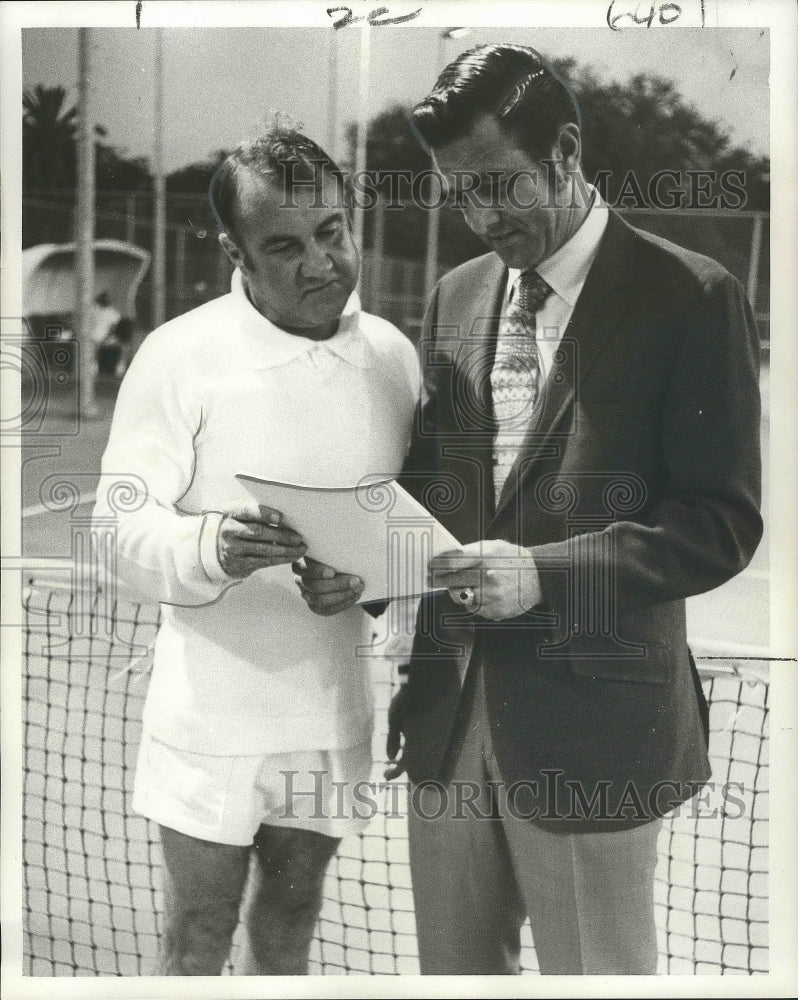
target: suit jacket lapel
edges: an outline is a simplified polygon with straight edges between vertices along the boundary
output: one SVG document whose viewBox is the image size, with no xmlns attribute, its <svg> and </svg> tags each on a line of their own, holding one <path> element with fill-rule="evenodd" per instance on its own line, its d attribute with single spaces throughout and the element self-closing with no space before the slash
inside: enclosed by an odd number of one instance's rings
<svg viewBox="0 0 798 1000">
<path fill-rule="evenodd" d="M 506 481 L 496 509 L 497 514 L 506 506 L 520 485 L 534 467 L 536 460 L 556 453 L 556 436 L 558 427 L 574 401 L 578 386 L 595 361 L 602 348 L 617 326 L 628 303 L 628 297 L 621 294 L 621 289 L 632 280 L 634 267 L 634 231 L 615 213 L 610 211 L 607 227 L 598 250 L 561 341 L 560 348 L 540 394 L 529 426 L 515 462 Z"/>
<path fill-rule="evenodd" d="M 472 488 L 482 494 L 478 518 L 481 523 L 468 533 L 475 538 L 483 537 L 493 515 L 493 443 L 496 431 L 493 409 L 490 376 L 495 354 L 499 317 L 501 313 L 507 278 L 507 270 L 498 255 L 490 254 L 485 256 L 477 275 L 469 275 L 467 284 L 457 284 L 450 292 L 452 299 L 441 306 L 440 313 L 446 317 L 446 327 L 437 329 L 436 347 L 445 347 L 455 364 L 453 391 L 452 429 L 457 433 L 443 446 L 444 456 L 478 466 Z"/>
<path fill-rule="evenodd" d="M 496 429 L 493 413 L 490 374 L 495 355 L 499 320 L 501 314 L 507 279 L 507 270 L 498 255 L 492 254 L 486 258 L 486 265 L 480 278 L 462 299 L 457 313 L 458 366 L 464 394 L 461 398 L 463 417 L 472 416 L 476 433 L 494 437 Z"/>
</svg>

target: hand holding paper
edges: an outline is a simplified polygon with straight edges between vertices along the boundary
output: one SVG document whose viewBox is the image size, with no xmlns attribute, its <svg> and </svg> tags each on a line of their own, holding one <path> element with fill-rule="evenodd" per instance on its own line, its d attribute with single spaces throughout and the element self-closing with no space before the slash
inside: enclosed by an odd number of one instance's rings
<svg viewBox="0 0 798 1000">
<path fill-rule="evenodd" d="M 370 478 L 355 486 L 339 487 L 316 487 L 270 481 L 243 473 L 236 476 L 256 503 L 283 511 L 285 526 L 297 532 L 307 545 L 306 557 L 333 570 L 342 577 L 358 577 L 364 584 L 358 599 L 359 603 L 419 595 L 431 589 L 427 581 L 427 569 L 430 559 L 438 553 L 459 549 L 459 543 L 434 517 L 392 478 Z M 311 574 L 303 573 L 303 578 L 313 582 L 314 597 L 321 598 L 323 589 L 328 597 L 318 601 L 319 608 L 338 604 L 329 595 L 338 593 L 344 606 L 343 582 L 314 569 Z"/>
<path fill-rule="evenodd" d="M 447 588 L 455 601 L 461 592 L 468 589 L 473 596 L 473 611 L 490 620 L 501 620 L 522 614 L 541 601 L 542 595 L 537 567 L 530 551 L 502 540 L 484 540 L 463 546 L 456 551 L 440 553 L 431 560 L 429 568 L 429 584 Z"/>
<path fill-rule="evenodd" d="M 292 565 L 302 595 L 311 611 L 322 616 L 334 615 L 357 603 L 364 589 L 364 583 L 359 577 L 338 573 L 334 568 L 308 557 Z"/>
<path fill-rule="evenodd" d="M 294 561 L 302 557 L 307 549 L 301 537 L 296 532 L 281 525 L 282 515 L 279 511 L 260 505 L 249 504 L 241 506 L 227 512 L 219 524 L 217 539 L 217 556 L 224 571 L 230 576 L 238 578 L 246 577 L 256 570 Z"/>
</svg>

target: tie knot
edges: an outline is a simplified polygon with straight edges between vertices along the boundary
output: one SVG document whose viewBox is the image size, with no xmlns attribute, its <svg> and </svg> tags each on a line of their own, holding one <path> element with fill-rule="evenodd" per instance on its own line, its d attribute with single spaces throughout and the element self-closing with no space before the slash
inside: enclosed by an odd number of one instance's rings
<svg viewBox="0 0 798 1000">
<path fill-rule="evenodd" d="M 540 308 L 552 290 L 543 278 L 535 270 L 528 270 L 521 273 L 516 282 L 516 292 L 515 301 L 520 308 L 531 314 L 536 313 Z"/>
</svg>

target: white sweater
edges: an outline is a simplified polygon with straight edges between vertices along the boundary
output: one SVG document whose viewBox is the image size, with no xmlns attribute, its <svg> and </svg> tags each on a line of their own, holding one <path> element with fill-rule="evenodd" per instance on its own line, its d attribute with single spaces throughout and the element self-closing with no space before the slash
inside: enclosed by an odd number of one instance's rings
<svg viewBox="0 0 798 1000">
<path fill-rule="evenodd" d="M 405 456 L 418 390 L 417 359 L 410 341 L 390 323 L 360 311 L 356 294 L 351 297 L 335 336 L 319 343 L 280 330 L 251 306 L 236 270 L 230 293 L 171 321 L 150 334 L 132 362 L 121 386 L 102 468 L 102 482 L 132 481 L 136 496 L 100 491 L 94 519 L 111 519 L 116 528 L 117 576 L 138 597 L 163 602 L 163 615 L 144 714 L 145 726 L 153 736 L 183 749 L 214 754 L 253 754 L 350 747 L 370 738 L 372 705 L 366 650 L 370 620 L 359 606 L 327 619 L 310 613 L 298 591 L 289 565 L 260 570 L 239 582 L 227 576 L 217 560 L 216 535 L 223 512 L 247 498 L 234 475 L 242 470 L 269 479 L 329 486 L 352 485 L 368 474 L 398 474 Z"/>
</svg>

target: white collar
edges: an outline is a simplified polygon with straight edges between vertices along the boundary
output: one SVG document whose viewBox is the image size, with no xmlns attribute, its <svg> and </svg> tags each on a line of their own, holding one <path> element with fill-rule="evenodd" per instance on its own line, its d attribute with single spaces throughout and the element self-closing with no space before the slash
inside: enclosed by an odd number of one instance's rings
<svg viewBox="0 0 798 1000">
<path fill-rule="evenodd" d="M 608 208 L 597 189 L 588 184 L 587 189 L 593 192 L 593 200 L 586 216 L 578 229 L 570 239 L 536 268 L 537 273 L 543 278 L 556 294 L 573 309 L 596 253 L 608 220 Z M 512 288 L 522 270 L 508 269 L 508 288 Z"/>
<path fill-rule="evenodd" d="M 326 340 L 318 341 L 285 331 L 263 316 L 251 303 L 246 293 L 240 269 L 236 268 L 231 279 L 231 296 L 239 321 L 239 328 L 242 339 L 241 347 L 246 356 L 245 364 L 250 368 L 261 369 L 284 365 L 304 355 L 325 348 L 357 368 L 371 368 L 374 363 L 373 353 L 360 328 L 361 303 L 357 292 L 353 291 L 344 308 L 336 333 Z"/>
</svg>

